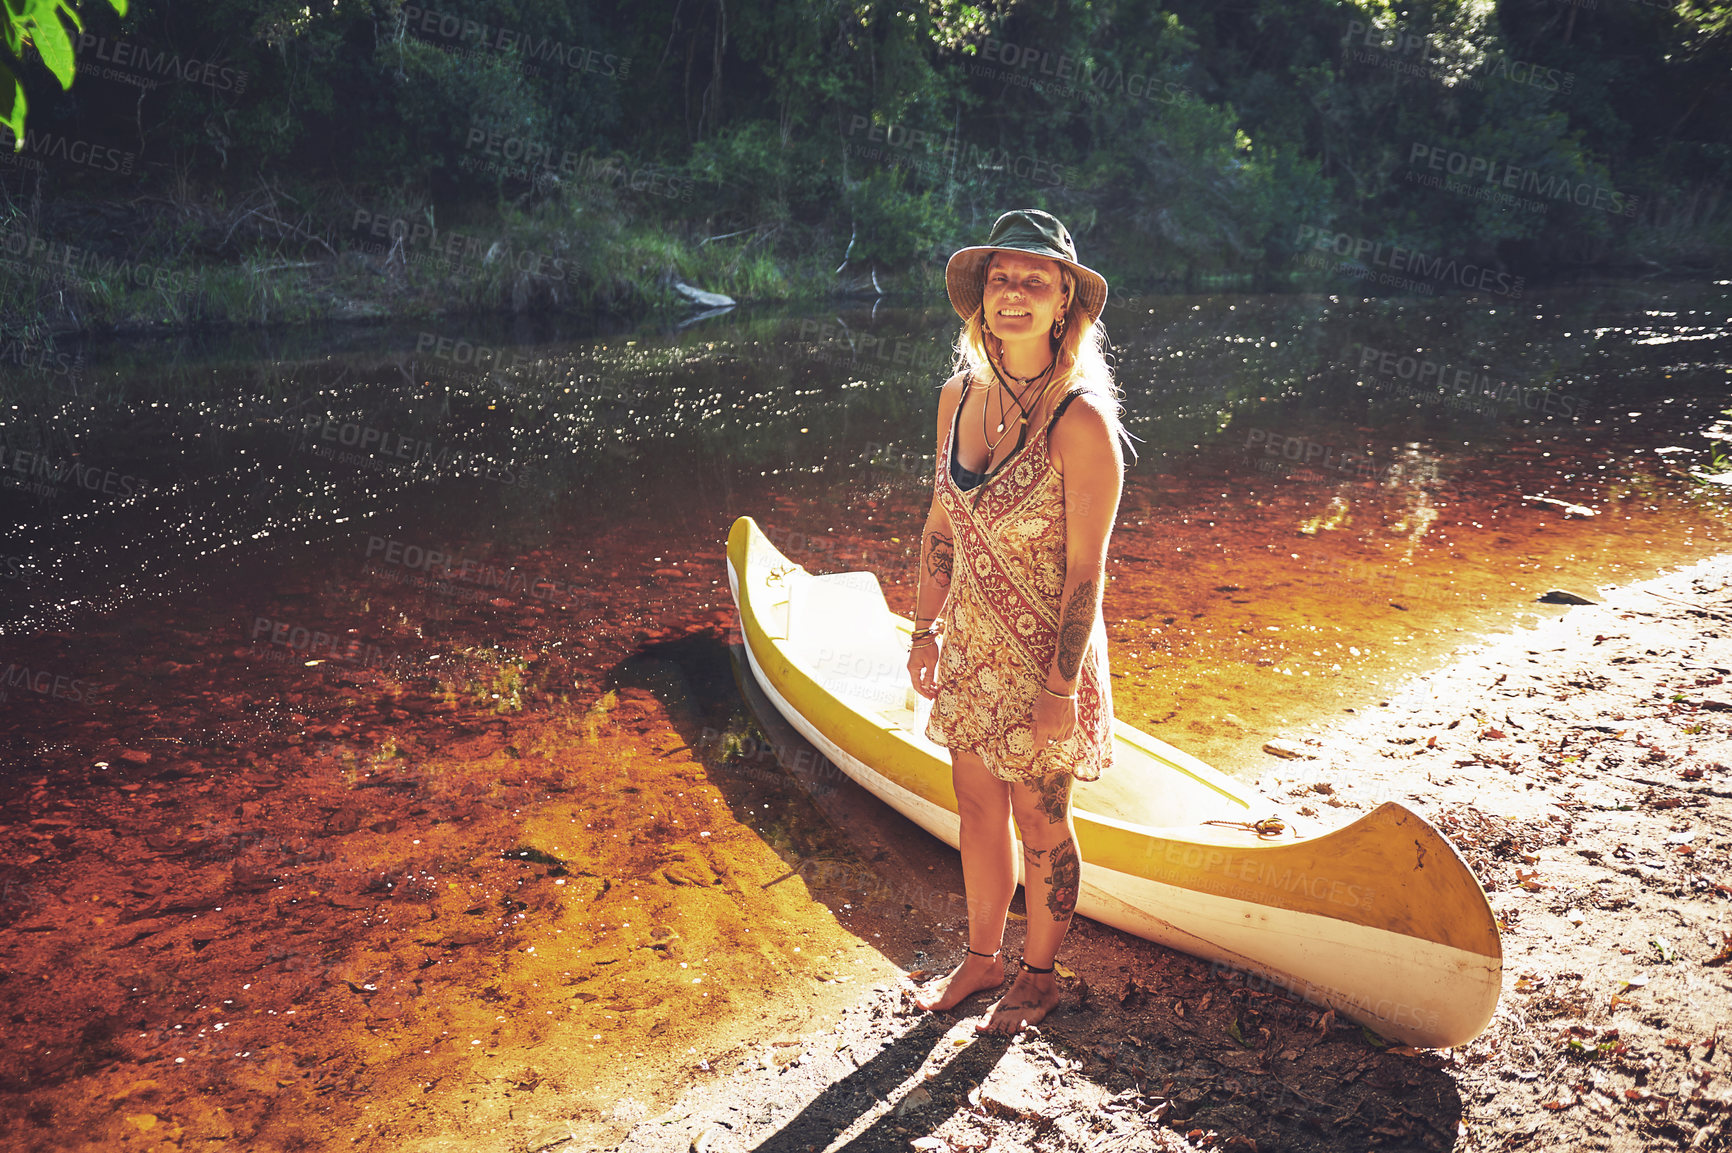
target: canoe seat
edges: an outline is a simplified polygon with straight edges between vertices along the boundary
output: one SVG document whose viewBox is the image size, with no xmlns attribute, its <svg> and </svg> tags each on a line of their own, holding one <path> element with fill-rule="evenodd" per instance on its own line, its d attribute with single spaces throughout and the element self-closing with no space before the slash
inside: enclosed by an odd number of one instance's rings
<svg viewBox="0 0 1732 1153">
<path fill-rule="evenodd" d="M 894 712 L 912 707 L 913 690 L 908 677 L 906 638 L 895 626 L 875 573 L 856 572 L 813 577 L 790 582 L 787 651 L 796 664 L 828 691 L 860 710 Z"/>
</svg>

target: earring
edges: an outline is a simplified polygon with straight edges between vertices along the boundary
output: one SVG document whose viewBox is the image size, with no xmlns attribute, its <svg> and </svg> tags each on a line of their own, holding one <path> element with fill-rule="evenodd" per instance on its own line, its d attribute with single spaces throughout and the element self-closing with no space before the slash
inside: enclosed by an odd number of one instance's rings
<svg viewBox="0 0 1732 1153">
<path fill-rule="evenodd" d="M 1054 339 L 1061 339 L 1065 328 L 1066 322 L 1065 317 L 1061 316 L 1054 322 L 1052 329 L 1052 335 Z"/>
</svg>

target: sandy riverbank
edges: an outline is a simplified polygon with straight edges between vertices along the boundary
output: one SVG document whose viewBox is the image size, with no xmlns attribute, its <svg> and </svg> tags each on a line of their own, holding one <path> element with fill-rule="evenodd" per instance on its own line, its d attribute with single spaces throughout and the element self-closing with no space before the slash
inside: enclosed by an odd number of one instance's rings
<svg viewBox="0 0 1732 1153">
<path fill-rule="evenodd" d="M 1472 1044 L 1445 1051 L 1397 1051 L 1307 1004 L 1150 943 L 1080 920 L 1061 953 L 1067 999 L 1038 1035 L 1012 1043 L 968 1038 L 990 996 L 972 997 L 958 1013 L 931 1017 L 908 1006 L 906 979 L 877 986 L 820 1031 L 761 1038 L 696 1071 L 674 1107 L 637 1124 L 616 1148 L 625 1151 L 712 1149 L 1106 1149 L 1203 1147 L 1234 1149 L 1716 1149 L 1732 1147 L 1732 1057 L 1719 1042 L 1732 975 L 1732 589 L 1732 555 L 1608 592 L 1602 603 L 1470 646 L 1444 667 L 1329 723 L 1286 734 L 1304 756 L 1270 762 L 1259 784 L 1274 798 L 1344 820 L 1387 799 L 1409 805 L 1451 836 L 1477 872 L 1504 927 L 1505 993 L 1491 1026 Z M 963 946 L 953 926 L 932 958 L 934 969 L 950 964 Z M 1021 922 L 1013 918 L 1007 956 L 1017 955 Z"/>
</svg>

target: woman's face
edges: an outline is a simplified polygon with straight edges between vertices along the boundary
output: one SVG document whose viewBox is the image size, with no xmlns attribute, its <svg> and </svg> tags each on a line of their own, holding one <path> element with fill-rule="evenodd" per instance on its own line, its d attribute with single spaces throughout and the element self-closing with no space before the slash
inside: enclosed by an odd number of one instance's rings
<svg viewBox="0 0 1732 1153">
<path fill-rule="evenodd" d="M 986 266 L 983 295 L 984 317 L 987 329 L 1003 340 L 1046 334 L 1066 304 L 1060 263 L 1053 260 L 1016 252 L 999 251 L 992 254 Z"/>
</svg>

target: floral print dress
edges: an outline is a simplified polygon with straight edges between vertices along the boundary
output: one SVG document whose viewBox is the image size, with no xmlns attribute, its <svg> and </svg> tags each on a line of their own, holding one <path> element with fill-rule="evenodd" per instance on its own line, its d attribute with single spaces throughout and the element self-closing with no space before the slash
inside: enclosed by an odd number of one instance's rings
<svg viewBox="0 0 1732 1153">
<path fill-rule="evenodd" d="M 961 403 L 937 467 L 936 491 L 954 532 L 954 560 L 936 694 L 925 735 L 942 746 L 977 753 L 995 778 L 1028 783 L 1066 770 L 1082 781 L 1097 780 L 1112 760 L 1112 711 L 1104 620 L 1098 614 L 1080 672 L 1077 725 L 1069 737 L 1043 750 L 1033 746 L 1033 709 L 1056 651 L 1060 605 L 1066 577 L 1066 527 L 1063 481 L 1049 454 L 1050 432 L 1064 406 L 992 475 L 967 490 L 959 486 L 952 472 Z"/>
</svg>

